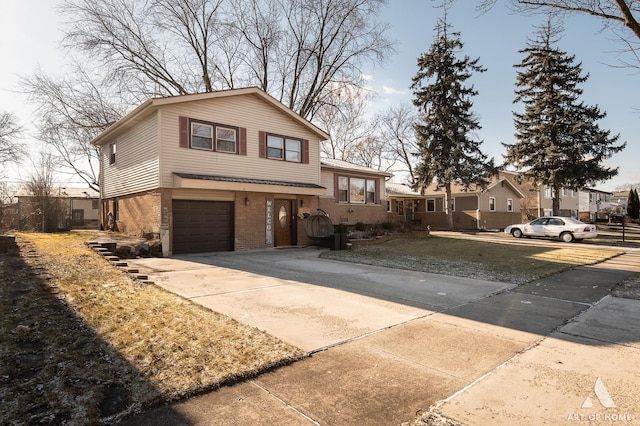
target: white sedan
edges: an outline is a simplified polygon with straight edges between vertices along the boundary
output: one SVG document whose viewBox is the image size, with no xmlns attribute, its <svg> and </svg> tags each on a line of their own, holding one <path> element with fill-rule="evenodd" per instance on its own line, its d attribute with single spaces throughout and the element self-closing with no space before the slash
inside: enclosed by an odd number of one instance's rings
<svg viewBox="0 0 640 426">
<path fill-rule="evenodd" d="M 534 220 L 528 223 L 511 225 L 505 228 L 504 232 L 510 234 L 516 238 L 525 237 L 540 237 L 557 238 L 565 242 L 569 242 L 578 241 L 587 238 L 593 238 L 597 237 L 597 231 L 595 225 L 586 224 L 574 218 L 553 216 L 551 217 L 542 217 Z"/>
</svg>

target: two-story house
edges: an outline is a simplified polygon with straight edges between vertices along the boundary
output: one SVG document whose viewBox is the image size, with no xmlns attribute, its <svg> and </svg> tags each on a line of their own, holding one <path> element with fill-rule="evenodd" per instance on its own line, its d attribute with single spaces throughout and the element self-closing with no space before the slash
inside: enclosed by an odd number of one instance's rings
<svg viewBox="0 0 640 426">
<path fill-rule="evenodd" d="M 545 185 L 534 185 L 532 181 L 526 180 L 518 181 L 516 172 L 506 171 L 500 171 L 499 176 L 507 179 L 516 186 L 517 186 L 524 196 L 521 201 L 522 221 L 528 221 L 539 217 L 552 215 L 553 206 L 553 192 L 552 188 Z M 564 188 L 560 190 L 560 216 L 571 217 L 578 218 L 579 202 L 578 192 L 576 189 Z"/>
<path fill-rule="evenodd" d="M 311 243 L 304 231 L 304 224 L 299 219 L 303 214 L 317 208 L 319 196 L 327 190 L 321 185 L 320 144 L 328 135 L 260 89 L 252 87 L 208 93 L 150 99 L 125 116 L 92 141 L 100 148 L 101 222 L 103 227 L 131 234 L 153 233 L 161 240 L 164 254 L 194 252 L 240 250 Z"/>
<path fill-rule="evenodd" d="M 615 208 L 612 208 L 612 201 L 613 193 L 592 188 L 582 188 L 579 192 L 578 196 L 579 200 L 579 219 L 585 222 L 597 222 L 598 220 L 607 221 L 614 212 L 615 214 Z"/>
</svg>

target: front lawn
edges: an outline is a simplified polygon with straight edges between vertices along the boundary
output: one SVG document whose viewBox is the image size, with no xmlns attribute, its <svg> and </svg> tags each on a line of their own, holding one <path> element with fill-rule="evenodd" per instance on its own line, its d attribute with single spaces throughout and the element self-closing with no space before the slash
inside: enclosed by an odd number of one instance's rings
<svg viewBox="0 0 640 426">
<path fill-rule="evenodd" d="M 498 242 L 482 241 L 470 239 L 433 236 L 426 238 L 411 238 L 395 239 L 381 244 L 354 246 L 351 250 L 341 251 L 329 251 L 322 254 L 323 258 L 441 274 L 474 278 L 520 284 L 579 265 L 592 264 L 620 255 L 623 251 L 591 248 L 585 244 L 566 244 L 553 241 L 533 244 L 508 240 Z"/>
<path fill-rule="evenodd" d="M 109 423 L 164 402 L 178 399 L 252 376 L 273 367 L 286 364 L 305 356 L 302 351 L 258 330 L 211 311 L 153 285 L 142 285 L 132 280 L 84 245 L 84 241 L 91 238 L 89 234 L 18 234 L 19 256 L 0 255 L 0 406 L 0 424 L 86 424 Z"/>
</svg>

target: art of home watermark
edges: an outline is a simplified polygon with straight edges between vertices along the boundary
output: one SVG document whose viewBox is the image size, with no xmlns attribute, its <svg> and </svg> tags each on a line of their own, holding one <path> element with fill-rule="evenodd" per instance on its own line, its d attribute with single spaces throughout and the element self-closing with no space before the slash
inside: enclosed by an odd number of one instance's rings
<svg viewBox="0 0 640 426">
<path fill-rule="evenodd" d="M 614 422 L 627 423 L 631 424 L 633 419 L 630 413 L 620 412 L 617 408 L 613 398 L 602 380 L 598 378 L 595 383 L 594 388 L 595 396 L 595 400 L 587 395 L 580 409 L 567 415 L 566 421 L 591 422 L 605 422 L 609 423 Z M 587 412 L 587 410 L 593 408 L 602 408 L 603 410 L 596 412 Z"/>
</svg>

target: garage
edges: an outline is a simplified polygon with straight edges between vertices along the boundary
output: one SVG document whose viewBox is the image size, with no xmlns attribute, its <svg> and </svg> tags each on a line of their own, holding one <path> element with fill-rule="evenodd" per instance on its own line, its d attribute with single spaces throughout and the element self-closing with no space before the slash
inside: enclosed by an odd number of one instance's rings
<svg viewBox="0 0 640 426">
<path fill-rule="evenodd" d="M 233 218 L 234 202 L 186 200 L 173 200 L 172 206 L 173 210 L 173 253 L 191 253 L 217 251 L 230 251 L 234 250 L 233 241 Z"/>
</svg>

